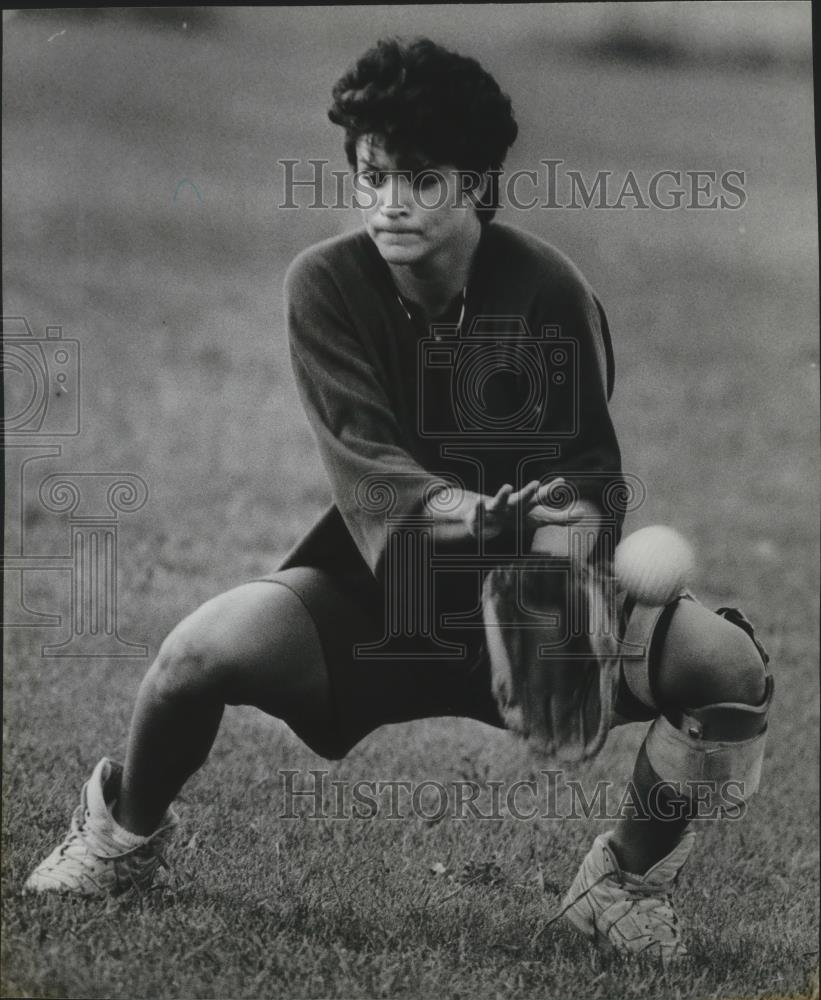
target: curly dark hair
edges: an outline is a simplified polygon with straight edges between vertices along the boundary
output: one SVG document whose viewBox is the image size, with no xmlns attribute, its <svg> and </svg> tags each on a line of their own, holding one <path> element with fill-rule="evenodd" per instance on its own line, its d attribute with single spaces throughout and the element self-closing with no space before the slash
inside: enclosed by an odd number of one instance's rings
<svg viewBox="0 0 821 1000">
<path fill-rule="evenodd" d="M 381 40 L 369 50 L 334 84 L 329 119 L 345 129 L 344 149 L 350 166 L 356 166 L 356 142 L 363 134 L 379 137 L 387 152 L 407 162 L 408 168 L 417 167 L 420 154 L 433 165 L 451 165 L 477 176 L 488 172 L 489 182 L 476 208 L 482 222 L 490 221 L 498 205 L 498 176 L 507 152 L 519 132 L 508 96 L 502 92 L 495 79 L 474 59 L 452 52 L 424 37 L 407 42 L 394 38 Z"/>
</svg>

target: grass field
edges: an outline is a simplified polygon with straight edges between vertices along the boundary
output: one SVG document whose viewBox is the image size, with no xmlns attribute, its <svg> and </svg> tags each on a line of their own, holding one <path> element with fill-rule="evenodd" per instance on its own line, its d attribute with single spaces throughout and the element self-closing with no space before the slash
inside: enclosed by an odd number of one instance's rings
<svg viewBox="0 0 821 1000">
<path fill-rule="evenodd" d="M 149 660 L 43 658 L 40 646 L 63 637 L 61 629 L 11 628 L 5 634 L 2 995 L 48 997 L 787 997 L 817 994 L 818 926 L 817 236 L 810 69 L 603 63 L 553 43 L 564 14 L 530 8 L 517 17 L 459 7 L 405 10 L 401 30 L 429 32 L 480 57 L 512 95 L 522 129 L 510 169 L 554 157 L 581 171 L 745 170 L 748 201 L 739 211 L 540 210 L 502 217 L 550 239 L 579 263 L 608 309 L 619 370 L 613 408 L 627 469 L 648 483 L 648 500 L 629 525 L 672 522 L 692 539 L 699 553 L 697 593 L 709 604 L 740 603 L 773 653 L 776 687 L 763 788 L 743 822 L 707 826 L 679 886 L 679 909 L 688 927 L 691 958 L 671 973 L 600 958 L 562 926 L 543 927 L 601 823 L 590 822 L 285 820 L 278 769 L 328 768 L 330 779 L 516 780 L 539 767 L 508 735 L 465 720 L 434 720 L 377 732 L 342 762 L 326 764 L 300 745 L 284 725 L 248 709 L 229 710 L 208 766 L 185 787 L 171 886 L 144 899 L 101 902 L 20 897 L 29 868 L 64 831 L 82 783 L 102 752 L 121 758 L 134 694 Z M 26 316 L 37 335 L 54 323 L 82 344 L 82 428 L 51 464 L 39 463 L 20 503 L 9 481 L 8 510 L 23 517 L 27 553 L 58 555 L 67 552 L 68 520 L 37 502 L 37 477 L 53 471 L 134 472 L 150 487 L 148 504 L 120 520 L 119 634 L 154 651 L 173 624 L 208 596 L 271 569 L 329 501 L 329 491 L 290 379 L 282 314 L 281 280 L 288 262 L 304 245 L 357 224 L 347 212 L 276 210 L 283 193 L 277 158 L 326 158 L 343 169 L 339 137 L 324 117 L 330 85 L 351 57 L 398 22 L 387 8 L 229 11 L 181 18 L 47 14 L 9 19 L 4 32 L 3 235 L 5 316 Z M 602 757 L 576 777 L 626 782 L 644 727 L 615 732 Z M 67 574 L 42 570 L 26 574 L 25 603 L 38 611 L 68 615 Z M 15 516 L 7 520 L 7 546 L 15 545 Z"/>
</svg>

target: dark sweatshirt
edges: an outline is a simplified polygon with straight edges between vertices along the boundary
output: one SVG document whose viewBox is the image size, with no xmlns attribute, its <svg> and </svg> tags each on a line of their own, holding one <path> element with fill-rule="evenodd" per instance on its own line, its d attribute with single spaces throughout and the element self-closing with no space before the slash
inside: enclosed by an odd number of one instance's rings
<svg viewBox="0 0 821 1000">
<path fill-rule="evenodd" d="M 424 511 L 425 499 L 443 478 L 473 491 L 492 495 L 506 482 L 517 488 L 532 480 L 563 476 L 582 498 L 606 507 L 603 493 L 620 479 L 620 452 L 607 407 L 614 378 L 613 354 L 605 313 L 582 274 L 564 255 L 537 237 L 495 222 L 483 228 L 467 287 L 464 316 L 459 332 L 454 328 L 461 302 L 454 303 L 438 341 L 420 317 L 408 317 L 387 266 L 365 230 L 331 239 L 306 249 L 292 262 L 285 279 L 289 341 L 295 379 L 331 485 L 334 503 L 281 566 L 316 565 L 366 587 L 383 581 L 388 515 L 393 523 Z"/>
</svg>

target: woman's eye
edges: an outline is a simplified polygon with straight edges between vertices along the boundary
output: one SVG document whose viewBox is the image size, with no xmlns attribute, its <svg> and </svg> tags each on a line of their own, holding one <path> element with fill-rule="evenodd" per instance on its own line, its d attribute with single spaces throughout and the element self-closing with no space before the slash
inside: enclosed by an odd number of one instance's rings
<svg viewBox="0 0 821 1000">
<path fill-rule="evenodd" d="M 385 182 L 387 176 L 386 171 L 372 170 L 362 172 L 362 176 L 365 182 L 370 186 L 376 188 L 381 187 Z"/>
<path fill-rule="evenodd" d="M 434 170 L 427 169 L 415 175 L 413 182 L 415 189 L 430 189 L 435 184 L 439 183 L 440 175 Z"/>
</svg>

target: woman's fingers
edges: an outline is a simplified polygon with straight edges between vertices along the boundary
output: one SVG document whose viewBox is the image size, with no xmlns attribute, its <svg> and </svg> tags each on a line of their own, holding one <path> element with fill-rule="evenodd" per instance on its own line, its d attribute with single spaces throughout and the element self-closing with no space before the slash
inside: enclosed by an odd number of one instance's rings
<svg viewBox="0 0 821 1000">
<path fill-rule="evenodd" d="M 513 494 L 513 487 L 509 484 L 505 484 L 499 490 L 495 496 L 488 501 L 483 501 L 486 512 L 490 514 L 495 514 L 507 506 L 509 497 Z"/>
<path fill-rule="evenodd" d="M 541 484 L 539 480 L 532 480 L 516 492 L 510 484 L 504 484 L 494 496 L 483 500 L 483 507 L 488 514 L 498 514 L 506 511 L 510 513 L 517 507 L 523 504 L 543 504 L 565 499 L 562 495 L 565 480 L 561 476 L 545 484 Z"/>
<path fill-rule="evenodd" d="M 583 516 L 581 512 L 574 512 L 574 503 L 561 507 L 551 506 L 557 501 L 565 500 L 566 482 L 563 477 L 558 477 L 544 484 L 537 480 L 532 480 L 516 492 L 510 484 L 504 484 L 493 497 L 484 497 L 476 503 L 473 518 L 474 527 L 478 529 L 479 519 L 483 519 L 486 526 L 490 527 L 489 522 L 495 522 L 498 531 L 500 521 L 515 514 L 516 510 L 523 505 L 527 505 L 527 516 L 531 523 L 565 525 L 578 521 Z"/>
<path fill-rule="evenodd" d="M 509 505 L 513 506 L 529 502 L 536 496 L 540 488 L 540 484 L 538 480 L 533 480 L 517 492 L 512 493 L 508 501 Z"/>
<path fill-rule="evenodd" d="M 534 504 L 528 511 L 528 518 L 532 523 L 566 525 L 578 522 L 585 516 L 582 512 L 574 512 L 573 504 L 563 508 L 552 508 Z"/>
<path fill-rule="evenodd" d="M 558 477 L 545 484 L 540 486 L 534 498 L 534 503 L 541 504 L 548 504 L 555 503 L 556 500 L 562 501 L 566 501 L 566 495 L 568 491 L 566 488 L 566 480 L 562 477 Z"/>
</svg>

